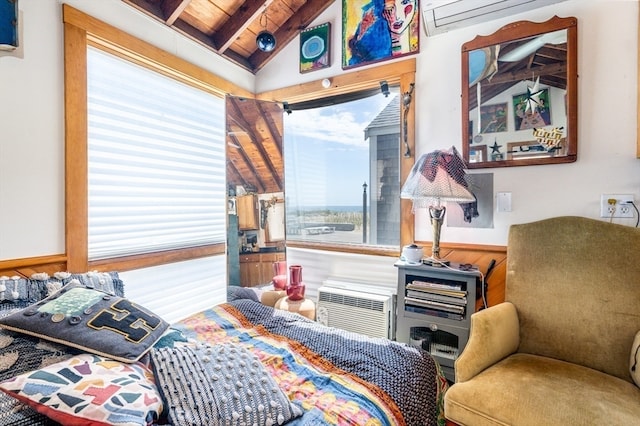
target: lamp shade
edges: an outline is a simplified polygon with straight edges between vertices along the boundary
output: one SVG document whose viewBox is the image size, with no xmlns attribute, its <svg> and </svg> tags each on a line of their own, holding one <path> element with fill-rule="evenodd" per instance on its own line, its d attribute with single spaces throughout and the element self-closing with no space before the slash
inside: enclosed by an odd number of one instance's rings
<svg viewBox="0 0 640 426">
<path fill-rule="evenodd" d="M 465 178 L 465 165 L 457 150 L 453 146 L 448 150 L 438 150 L 422 155 L 416 162 L 410 172 L 401 190 L 401 198 L 412 199 L 415 207 L 426 207 L 431 203 L 443 201 L 464 202 L 475 201 L 475 197 L 468 189 L 468 185 Z"/>
</svg>

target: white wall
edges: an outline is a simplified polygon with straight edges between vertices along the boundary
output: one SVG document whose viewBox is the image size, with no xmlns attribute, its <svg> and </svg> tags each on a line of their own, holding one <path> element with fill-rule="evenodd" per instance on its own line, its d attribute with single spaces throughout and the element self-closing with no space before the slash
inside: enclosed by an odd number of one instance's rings
<svg viewBox="0 0 640 426">
<path fill-rule="evenodd" d="M 640 206 L 640 159 L 635 158 L 637 111 L 636 107 L 638 43 L 638 2 L 634 0 L 568 0 L 563 2 L 500 20 L 476 25 L 429 38 L 422 31 L 417 64 L 415 101 L 417 110 L 417 155 L 453 145 L 461 148 L 461 64 L 460 55 L 461 45 L 479 35 L 490 34 L 505 24 L 519 20 L 543 21 L 555 15 L 563 17 L 574 16 L 578 19 L 579 98 L 578 161 L 570 164 L 486 169 L 475 170 L 470 173 L 494 173 L 494 192 L 512 192 L 513 211 L 509 213 L 494 213 L 494 229 L 443 228 L 442 242 L 457 242 L 506 245 L 509 225 L 562 215 L 575 215 L 599 218 L 600 193 L 632 193 Z M 332 67 L 311 73 L 298 74 L 299 41 L 295 40 L 257 75 L 256 88 L 259 92 L 341 74 L 341 2 L 335 2 L 314 24 L 332 22 Z M 416 217 L 416 241 L 431 241 L 431 231 L 425 211 L 419 211 Z M 636 219 L 613 219 L 618 223 L 634 225 Z M 283 81 L 283 70 L 290 70 Z"/>
<path fill-rule="evenodd" d="M 254 91 L 255 76 L 132 8 L 120 0 L 20 0 L 19 38 L 21 47 L 12 53 L 0 52 L 0 260 L 64 253 L 64 112 L 63 89 L 63 40 L 62 3 L 66 3 L 88 14 L 229 80 L 245 89 Z"/>
</svg>

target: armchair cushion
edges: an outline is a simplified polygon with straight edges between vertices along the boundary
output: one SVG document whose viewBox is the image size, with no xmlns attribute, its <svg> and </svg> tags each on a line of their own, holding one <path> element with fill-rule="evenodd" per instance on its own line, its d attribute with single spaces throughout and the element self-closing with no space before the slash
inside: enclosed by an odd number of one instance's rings
<svg viewBox="0 0 640 426">
<path fill-rule="evenodd" d="M 461 425 L 501 425 L 536 426 L 543 424 L 570 425 L 584 424 L 601 425 L 635 425 L 640 417 L 640 388 L 626 381 L 589 368 L 558 360 L 535 355 L 518 353 L 506 358 L 479 374 L 470 381 L 458 382 L 447 390 L 445 398 L 445 416 Z"/>
</svg>

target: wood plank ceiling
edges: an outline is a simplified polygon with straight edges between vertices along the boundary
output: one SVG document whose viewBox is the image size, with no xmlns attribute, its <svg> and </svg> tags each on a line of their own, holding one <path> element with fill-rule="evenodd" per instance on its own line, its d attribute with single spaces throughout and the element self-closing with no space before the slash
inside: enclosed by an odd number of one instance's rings
<svg viewBox="0 0 640 426">
<path fill-rule="evenodd" d="M 291 41 L 328 7 L 332 4 L 334 0 L 121 0 L 149 15 L 253 73 L 257 72 Z M 276 48 L 269 53 L 257 49 L 256 36 L 265 29 L 276 37 Z"/>
<path fill-rule="evenodd" d="M 239 185 L 249 192 L 255 192 L 259 194 L 279 192 L 284 190 L 283 126 L 282 108 L 278 103 L 228 96 L 226 100 L 227 184 L 232 189 Z"/>
</svg>

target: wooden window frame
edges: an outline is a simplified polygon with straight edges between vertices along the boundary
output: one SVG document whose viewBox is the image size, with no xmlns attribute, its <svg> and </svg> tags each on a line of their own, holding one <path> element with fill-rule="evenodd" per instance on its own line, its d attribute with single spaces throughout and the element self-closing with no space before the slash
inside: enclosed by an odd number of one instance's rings
<svg viewBox="0 0 640 426">
<path fill-rule="evenodd" d="M 380 87 L 380 82 L 384 80 L 391 86 L 399 86 L 401 94 L 408 93 L 411 89 L 410 85 L 415 82 L 416 59 L 410 59 L 377 66 L 339 75 L 331 78 L 331 84 L 329 88 L 323 88 L 322 79 L 257 94 L 256 98 L 267 101 L 296 103 L 325 97 L 336 96 L 353 92 L 375 89 Z M 397 257 L 401 247 L 414 241 L 415 223 L 411 205 L 411 200 L 401 199 L 400 210 L 400 247 L 396 248 L 388 248 L 358 244 L 337 244 L 314 242 L 292 241 L 287 240 L 287 247 L 298 247 L 343 252 L 390 256 Z M 410 103 L 407 115 L 407 140 L 411 154 L 410 158 L 404 156 L 405 146 L 401 143 L 398 148 L 400 152 L 400 185 L 405 181 L 415 161 L 415 101 Z M 401 105 L 401 117 L 404 117 L 404 105 Z"/>
<path fill-rule="evenodd" d="M 64 41 L 65 168 L 65 234 L 67 270 L 76 272 L 114 269 L 123 271 L 226 253 L 224 243 L 95 261 L 88 261 L 88 181 L 87 148 L 88 130 L 87 107 L 87 47 L 92 46 L 200 89 L 221 97 L 230 92 L 238 96 L 253 97 L 253 94 L 226 80 L 86 14 L 63 3 Z"/>
</svg>

